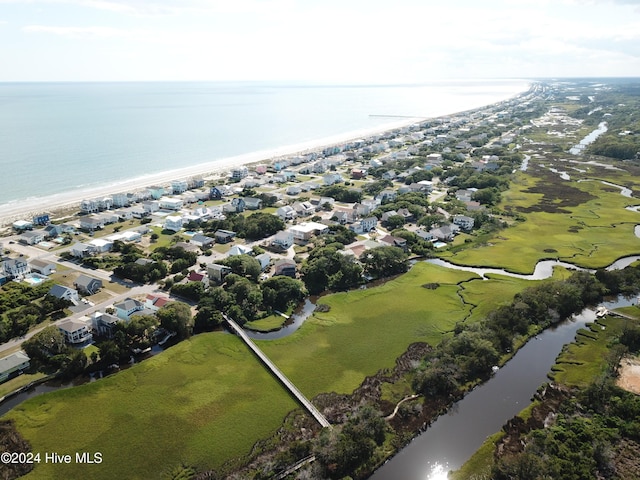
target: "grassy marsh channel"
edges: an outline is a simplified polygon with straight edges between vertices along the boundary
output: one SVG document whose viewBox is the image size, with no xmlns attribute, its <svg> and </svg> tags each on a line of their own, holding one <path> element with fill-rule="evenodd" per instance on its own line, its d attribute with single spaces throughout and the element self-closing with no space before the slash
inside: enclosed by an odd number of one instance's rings
<svg viewBox="0 0 640 480">
<path fill-rule="evenodd" d="M 313 453 L 320 430 L 235 336 L 220 332 L 198 334 L 139 364 L 97 382 L 36 397 L 15 408 L 5 416 L 34 452 L 101 451 L 103 463 L 91 466 L 91 478 L 275 478 L 276 473 Z M 368 459 L 349 473 L 363 479 L 459 398 L 490 375 L 487 371 L 473 375 L 446 395 L 413 397 L 421 366 L 437 351 L 465 330 L 475 332 L 496 309 L 511 307 L 514 297 L 531 287 L 569 279 L 572 272 L 557 267 L 549 280 L 526 280 L 491 273 L 485 280 L 475 274 L 418 262 L 406 273 L 375 287 L 325 295 L 318 302 L 328 307 L 311 315 L 296 332 L 282 339 L 256 342 L 272 361 L 337 425 L 345 424 L 355 410 L 372 405 L 383 417 L 390 416 L 399 403 L 398 413 L 386 421 L 385 434 Z M 640 253 L 640 241 L 634 233 L 640 213 L 626 209 L 637 201 L 602 181 L 637 189 L 640 185 L 638 164 L 597 157 L 598 164 L 570 163 L 573 157 L 553 147 L 555 137 L 540 127 L 522 131 L 524 150 L 531 157 L 527 171 L 514 171 L 497 207 L 510 226 L 491 234 L 470 235 L 437 254 L 454 264 L 501 268 L 514 273 L 531 273 L 538 260 L 559 259 L 587 269 L 604 268 L 619 258 Z M 566 349 L 554 370 L 554 381 L 572 388 L 584 386 L 601 371 L 612 336 L 623 327 L 616 319 L 607 318 L 600 329 L 593 327 L 580 334 L 579 343 Z M 80 478 L 87 475 L 87 465 L 38 465 L 25 478 Z M 491 468 L 495 445 L 488 442 L 456 478 L 470 478 Z M 531 323 L 510 338 L 512 347 L 498 352 L 494 365 L 501 365 L 545 325 Z M 309 478 L 339 478 L 332 471 L 319 473 L 312 464 L 303 468 Z M 253 326 L 266 330 L 274 329 L 283 319 L 273 316 Z M 573 168 L 570 181 L 549 170 Z M 599 165 L 616 164 L 619 171 Z M 564 104 L 549 100 L 547 106 Z M 577 110 L 568 102 L 566 111 Z"/>
</svg>

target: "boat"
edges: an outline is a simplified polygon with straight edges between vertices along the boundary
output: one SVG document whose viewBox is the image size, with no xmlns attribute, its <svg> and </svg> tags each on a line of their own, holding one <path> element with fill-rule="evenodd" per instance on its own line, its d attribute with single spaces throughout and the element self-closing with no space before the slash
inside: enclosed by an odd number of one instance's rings
<svg viewBox="0 0 640 480">
<path fill-rule="evenodd" d="M 601 318 L 605 316 L 609 313 L 606 307 L 604 306 L 599 306 L 596 310 L 596 317 Z"/>
</svg>

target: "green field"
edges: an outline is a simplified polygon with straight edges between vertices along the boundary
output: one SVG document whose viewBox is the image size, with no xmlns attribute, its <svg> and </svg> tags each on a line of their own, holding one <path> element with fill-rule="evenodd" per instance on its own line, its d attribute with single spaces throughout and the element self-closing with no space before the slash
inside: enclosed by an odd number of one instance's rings
<svg viewBox="0 0 640 480">
<path fill-rule="evenodd" d="M 329 313 L 315 313 L 298 332 L 281 340 L 260 342 L 260 347 L 309 397 L 324 392 L 351 393 L 367 375 L 375 374 L 379 369 L 393 367 L 395 360 L 412 342 L 426 342 L 434 346 L 453 330 L 456 323 L 464 320 L 474 309 L 473 305 L 463 303 L 461 296 L 468 302 L 483 302 L 480 309 L 470 317 L 471 321 L 479 320 L 482 314 L 493 306 L 511 301 L 514 294 L 532 283 L 521 280 L 504 277 L 483 281 L 473 273 L 452 270 L 426 263 L 418 263 L 406 274 L 375 288 L 335 294 L 323 297 L 318 301 L 331 307 Z M 432 290 L 422 287 L 428 283 L 440 283 L 439 288 Z"/>
<path fill-rule="evenodd" d="M 80 478 L 90 474 L 92 478 L 151 478 L 180 463 L 196 466 L 200 470 L 219 467 L 227 461 L 247 455 L 255 442 L 274 433 L 287 413 L 298 406 L 235 336 L 217 333 L 196 336 L 143 363 L 95 383 L 34 398 L 13 410 L 7 417 L 16 420 L 18 429 L 32 445 L 34 452 L 55 451 L 65 453 L 80 451 L 100 451 L 105 459 L 101 465 L 88 467 L 79 465 L 39 465 L 28 478 Z M 369 375 L 394 364 L 395 359 L 414 341 L 424 341 L 435 345 L 470 313 L 471 306 L 463 303 L 460 294 L 476 299 L 490 295 L 491 302 L 506 302 L 527 282 L 505 278 L 482 281 L 474 274 L 451 270 L 425 263 L 417 263 L 410 272 L 378 287 L 323 297 L 320 301 L 331 306 L 330 312 L 314 314 L 295 334 L 280 340 L 257 343 L 309 398 L 323 392 L 351 392 Z M 436 290 L 424 288 L 425 283 L 440 283 Z"/>
<path fill-rule="evenodd" d="M 501 231 L 484 245 L 453 253 L 445 252 L 441 255 L 456 264 L 500 267 L 517 273 L 531 273 L 539 260 L 557 258 L 588 268 L 597 268 L 607 266 L 620 257 L 640 253 L 640 242 L 634 234 L 634 226 L 640 222 L 640 214 L 624 208 L 635 203 L 632 199 L 620 195 L 619 190 L 596 181 L 575 182 L 565 185 L 550 184 L 519 173 L 518 181 L 504 196 L 503 204 L 517 210 L 533 210 L 523 213 L 527 220 Z M 559 198 L 562 193 L 568 194 L 569 200 L 564 201 Z"/>
<path fill-rule="evenodd" d="M 109 479 L 117 478 L 138 479 L 158 478 L 165 471 L 184 462 L 203 470 L 218 467 L 229 459 L 247 455 L 256 440 L 270 435 L 282 422 L 285 415 L 298 406 L 293 400 L 235 336 L 219 333 L 199 335 L 129 369 L 94 383 L 33 398 L 12 410 L 5 418 L 15 419 L 18 430 L 31 443 L 33 452 L 55 452 L 74 455 L 78 452 L 102 452 L 103 462 L 99 465 L 55 465 L 40 463 L 27 478 L 65 479 L 76 478 Z"/>
<path fill-rule="evenodd" d="M 603 319 L 599 319 L 597 323 L 590 324 L 587 329 L 581 329 L 576 336 L 576 341 L 566 346 L 558 357 L 550 375 L 553 381 L 569 386 L 586 387 L 596 378 L 601 375 L 606 367 L 608 353 L 612 345 L 612 341 L 615 337 L 619 336 L 628 320 L 618 317 L 608 316 Z"/>
</svg>

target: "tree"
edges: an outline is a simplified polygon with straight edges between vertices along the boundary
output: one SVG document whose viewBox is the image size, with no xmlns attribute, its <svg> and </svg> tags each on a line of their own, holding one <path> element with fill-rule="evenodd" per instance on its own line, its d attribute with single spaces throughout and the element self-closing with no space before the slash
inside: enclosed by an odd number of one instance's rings
<svg viewBox="0 0 640 480">
<path fill-rule="evenodd" d="M 376 278 L 380 278 L 394 275 L 406 272 L 409 266 L 407 254 L 401 248 L 390 246 L 383 246 L 364 251 L 360 257 L 360 261 L 364 268 L 366 274 Z"/>
<path fill-rule="evenodd" d="M 286 310 L 291 304 L 296 304 L 304 299 L 306 292 L 303 282 L 286 276 L 275 276 L 261 283 L 261 288 L 263 296 L 263 303 L 265 307 L 274 310 Z"/>
<path fill-rule="evenodd" d="M 251 214 L 247 217 L 244 223 L 244 237 L 248 239 L 255 240 L 262 239 L 272 235 L 284 229 L 285 225 L 284 221 L 275 215 L 259 212 Z"/>
<path fill-rule="evenodd" d="M 58 328 L 52 325 L 37 333 L 27 341 L 23 342 L 22 347 L 25 352 L 30 358 L 43 364 L 47 364 L 50 358 L 57 355 L 64 354 L 68 348 L 65 343 L 64 335 Z"/>
<path fill-rule="evenodd" d="M 220 311 L 207 307 L 200 307 L 194 319 L 194 332 L 198 333 L 200 332 L 211 331 L 221 325 L 224 320 Z"/>
<path fill-rule="evenodd" d="M 204 293 L 205 289 L 204 285 L 200 282 L 188 282 L 185 284 L 174 284 L 171 289 L 173 294 L 193 300 L 198 301 Z"/>
<path fill-rule="evenodd" d="M 175 301 L 177 302 L 172 302 L 160 308 L 156 314 L 160 320 L 161 327 L 171 332 L 177 333 L 178 339 L 181 340 L 189 337 L 191 332 L 192 324 L 192 318 L 190 306 L 182 302 Z"/>
<path fill-rule="evenodd" d="M 114 364 L 118 364 L 122 355 L 121 349 L 115 341 L 111 340 L 107 340 L 98 344 L 99 354 L 100 358 L 100 362 L 106 367 Z"/>
<path fill-rule="evenodd" d="M 404 225 L 405 221 L 404 217 L 400 215 L 393 215 L 389 217 L 388 217 L 386 221 L 386 223 L 387 229 L 392 230 L 402 227 Z"/>
<path fill-rule="evenodd" d="M 361 283 L 362 267 L 351 258 L 340 253 L 335 245 L 342 247 L 342 244 L 331 244 L 324 247 L 315 248 L 310 254 L 301 269 L 303 280 L 310 294 L 317 294 L 322 292 L 327 289 L 336 290 L 346 290 L 354 287 Z"/>
<path fill-rule="evenodd" d="M 249 278 L 255 282 L 257 282 L 261 271 L 261 266 L 258 260 L 251 256 L 246 254 L 234 255 L 227 258 L 220 262 L 221 263 L 231 268 L 232 272 L 238 275 Z"/>
</svg>

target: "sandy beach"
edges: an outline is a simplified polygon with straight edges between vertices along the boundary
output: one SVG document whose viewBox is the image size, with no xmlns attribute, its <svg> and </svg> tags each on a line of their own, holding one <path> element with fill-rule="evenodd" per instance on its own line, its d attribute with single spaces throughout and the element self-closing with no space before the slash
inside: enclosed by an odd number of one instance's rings
<svg viewBox="0 0 640 480">
<path fill-rule="evenodd" d="M 158 184 L 165 185 L 174 180 L 188 178 L 196 176 L 209 177 L 222 176 L 231 169 L 238 166 L 259 163 L 268 163 L 280 158 L 321 150 L 326 147 L 341 144 L 352 140 L 369 137 L 425 120 L 420 118 L 405 118 L 399 121 L 370 129 L 364 129 L 302 143 L 295 144 L 268 150 L 262 150 L 192 166 L 151 174 L 125 181 L 88 189 L 72 190 L 68 192 L 39 198 L 31 198 L 6 204 L 0 206 L 0 226 L 5 227 L 19 219 L 30 220 L 33 215 L 45 212 L 50 213 L 55 217 L 57 213 L 78 205 L 83 199 L 104 197 L 123 192 L 133 192 L 152 185 Z"/>
</svg>

